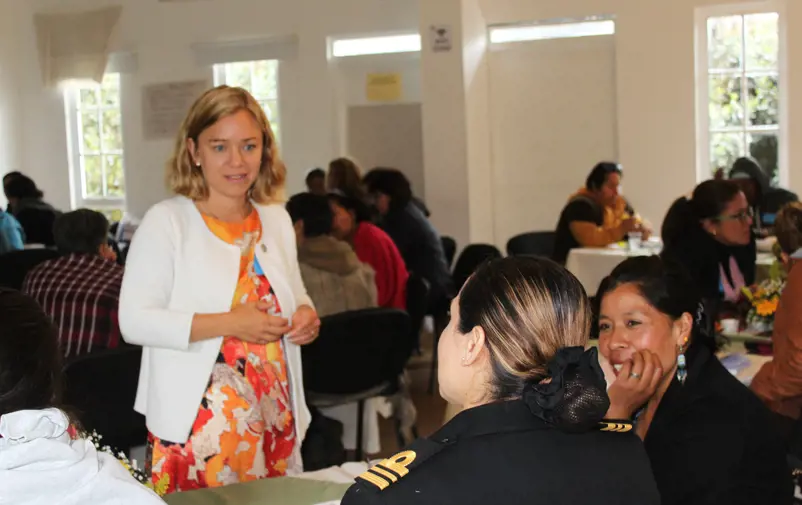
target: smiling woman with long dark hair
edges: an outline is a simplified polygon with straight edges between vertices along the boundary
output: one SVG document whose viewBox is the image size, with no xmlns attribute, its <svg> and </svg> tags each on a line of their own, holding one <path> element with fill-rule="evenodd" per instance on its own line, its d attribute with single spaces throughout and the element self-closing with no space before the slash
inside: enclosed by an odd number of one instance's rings
<svg viewBox="0 0 802 505">
<path fill-rule="evenodd" d="M 611 405 L 608 417 L 635 421 L 637 434 L 643 439 L 661 495 L 663 505 L 774 504 L 791 503 L 791 483 L 782 442 L 772 429 L 768 412 L 758 399 L 723 366 L 712 352 L 711 338 L 705 331 L 705 312 L 694 281 L 682 268 L 654 256 L 627 259 L 614 270 L 600 291 L 599 346 L 603 364 L 610 364 L 609 375 L 616 377 L 608 391 Z"/>
</svg>

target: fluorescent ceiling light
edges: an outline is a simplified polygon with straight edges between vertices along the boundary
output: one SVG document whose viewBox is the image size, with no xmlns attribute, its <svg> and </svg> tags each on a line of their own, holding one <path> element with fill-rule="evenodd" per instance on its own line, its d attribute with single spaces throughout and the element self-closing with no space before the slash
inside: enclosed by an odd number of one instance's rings
<svg viewBox="0 0 802 505">
<path fill-rule="evenodd" d="M 581 37 L 607 35 L 615 34 L 615 22 L 611 19 L 601 21 L 590 21 L 573 23 L 503 27 L 490 28 L 490 43 L 507 43 L 511 42 Z"/>
<path fill-rule="evenodd" d="M 344 39 L 334 40 L 332 44 L 332 56 L 338 57 L 410 52 L 419 52 L 421 49 L 421 36 L 418 34 L 410 34 L 406 35 L 387 36 L 353 39 Z"/>
</svg>

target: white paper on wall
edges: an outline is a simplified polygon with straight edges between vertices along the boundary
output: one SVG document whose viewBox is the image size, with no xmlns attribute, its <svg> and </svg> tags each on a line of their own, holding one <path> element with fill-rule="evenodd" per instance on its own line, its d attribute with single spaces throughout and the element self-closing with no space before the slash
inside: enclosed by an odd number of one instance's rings
<svg viewBox="0 0 802 505">
<path fill-rule="evenodd" d="M 194 101 L 210 87 L 211 83 L 205 80 L 163 83 L 144 86 L 142 92 L 142 118 L 143 136 L 145 140 L 152 140 L 171 139 L 175 136 L 184 118 Z"/>
</svg>

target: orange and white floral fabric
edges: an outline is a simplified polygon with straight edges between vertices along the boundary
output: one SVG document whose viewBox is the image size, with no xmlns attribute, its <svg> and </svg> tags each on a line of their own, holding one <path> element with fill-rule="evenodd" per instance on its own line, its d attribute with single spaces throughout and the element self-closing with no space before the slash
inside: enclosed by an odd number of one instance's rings
<svg viewBox="0 0 802 505">
<path fill-rule="evenodd" d="M 281 341 L 260 345 L 244 342 L 228 335 L 223 340 L 217 362 L 214 366 L 208 389 L 203 398 L 188 441 L 182 445 L 149 436 L 148 470 L 153 484 L 171 492 L 221 486 L 299 472 L 301 468 L 300 445 L 295 434 L 287 366 Z M 205 223 L 216 236 L 227 243 L 239 246 L 242 252 L 238 281 L 232 306 L 263 300 L 271 302 L 270 314 L 281 315 L 281 309 L 269 282 L 263 273 L 254 254 L 254 248 L 262 234 L 258 212 L 253 211 L 243 223 L 226 223 L 205 215 Z"/>
</svg>

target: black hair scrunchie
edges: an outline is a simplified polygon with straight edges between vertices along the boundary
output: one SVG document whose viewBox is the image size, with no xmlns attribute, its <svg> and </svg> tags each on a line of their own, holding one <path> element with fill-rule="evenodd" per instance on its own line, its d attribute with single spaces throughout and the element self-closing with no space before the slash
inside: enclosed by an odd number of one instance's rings
<svg viewBox="0 0 802 505">
<path fill-rule="evenodd" d="M 566 432 L 576 433 L 588 431 L 596 426 L 604 417 L 610 405 L 606 390 L 606 383 L 598 359 L 597 349 L 593 348 L 586 351 L 581 347 L 566 347 L 559 350 L 548 365 L 548 379 L 528 381 L 521 397 L 533 414 L 549 425 Z"/>
</svg>

